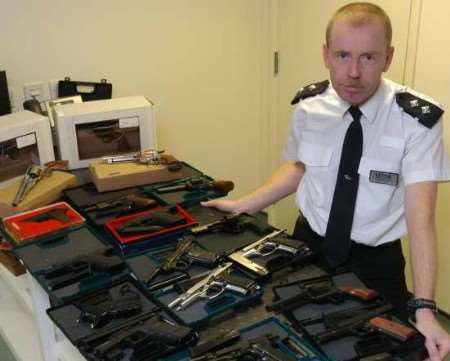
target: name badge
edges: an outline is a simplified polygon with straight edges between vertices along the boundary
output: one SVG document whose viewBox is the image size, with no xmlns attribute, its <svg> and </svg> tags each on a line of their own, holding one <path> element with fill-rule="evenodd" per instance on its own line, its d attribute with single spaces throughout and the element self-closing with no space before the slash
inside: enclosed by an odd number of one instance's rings
<svg viewBox="0 0 450 361">
<path fill-rule="evenodd" d="M 397 186 L 399 181 L 399 174 L 374 170 L 370 170 L 369 180 L 370 182 L 384 184 L 388 185 Z"/>
</svg>

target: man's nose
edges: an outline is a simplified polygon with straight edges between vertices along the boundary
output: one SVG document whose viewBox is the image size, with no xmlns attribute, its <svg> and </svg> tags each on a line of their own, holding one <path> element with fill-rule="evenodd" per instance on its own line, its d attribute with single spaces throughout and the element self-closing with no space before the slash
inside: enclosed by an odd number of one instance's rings
<svg viewBox="0 0 450 361">
<path fill-rule="evenodd" d="M 354 60 L 353 59 L 349 65 L 348 73 L 351 78 L 359 78 L 361 75 L 361 65 L 357 59 Z"/>
</svg>

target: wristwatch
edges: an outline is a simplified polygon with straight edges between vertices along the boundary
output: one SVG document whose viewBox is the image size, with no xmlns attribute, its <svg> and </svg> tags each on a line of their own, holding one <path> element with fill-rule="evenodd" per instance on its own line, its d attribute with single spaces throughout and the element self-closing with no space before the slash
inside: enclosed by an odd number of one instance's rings
<svg viewBox="0 0 450 361">
<path fill-rule="evenodd" d="M 437 309 L 436 302 L 433 300 L 426 299 L 420 298 L 411 298 L 407 303 L 407 310 L 410 315 L 414 317 L 415 315 L 415 311 L 419 309 L 429 309 L 433 311 L 435 313 L 437 313 Z"/>
</svg>

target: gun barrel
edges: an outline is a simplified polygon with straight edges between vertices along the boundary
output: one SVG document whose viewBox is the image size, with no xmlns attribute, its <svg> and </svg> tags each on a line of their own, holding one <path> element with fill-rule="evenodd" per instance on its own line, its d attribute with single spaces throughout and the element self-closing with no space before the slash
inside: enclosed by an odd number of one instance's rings
<svg viewBox="0 0 450 361">
<path fill-rule="evenodd" d="M 373 309 L 356 315 L 357 316 L 350 317 L 344 321 L 338 327 L 321 332 L 315 335 L 315 339 L 317 343 L 322 344 L 328 342 L 352 332 L 354 329 L 359 327 L 364 324 L 369 320 L 377 316 L 389 311 L 393 309 L 393 306 L 389 304 L 383 305 Z"/>
<path fill-rule="evenodd" d="M 27 170 L 21 182 L 18 190 L 11 205 L 15 207 L 24 200 L 25 197 L 40 178 L 42 170 L 40 166 L 34 165 L 30 165 Z"/>
</svg>

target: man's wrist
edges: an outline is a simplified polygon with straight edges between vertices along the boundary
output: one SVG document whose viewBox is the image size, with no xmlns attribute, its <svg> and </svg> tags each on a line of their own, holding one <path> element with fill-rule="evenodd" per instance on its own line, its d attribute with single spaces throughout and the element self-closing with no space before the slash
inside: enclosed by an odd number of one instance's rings
<svg viewBox="0 0 450 361">
<path fill-rule="evenodd" d="M 437 307 L 435 301 L 430 299 L 418 298 L 413 298 L 408 301 L 407 306 L 408 313 L 409 313 L 413 320 L 425 319 L 429 319 L 430 317 L 434 318 L 434 316 L 437 312 Z"/>
<path fill-rule="evenodd" d="M 430 309 L 428 309 L 422 308 L 424 309 L 420 309 L 416 310 L 415 315 L 415 317 L 416 321 L 428 319 L 434 319 L 435 317 L 436 312 Z"/>
</svg>

